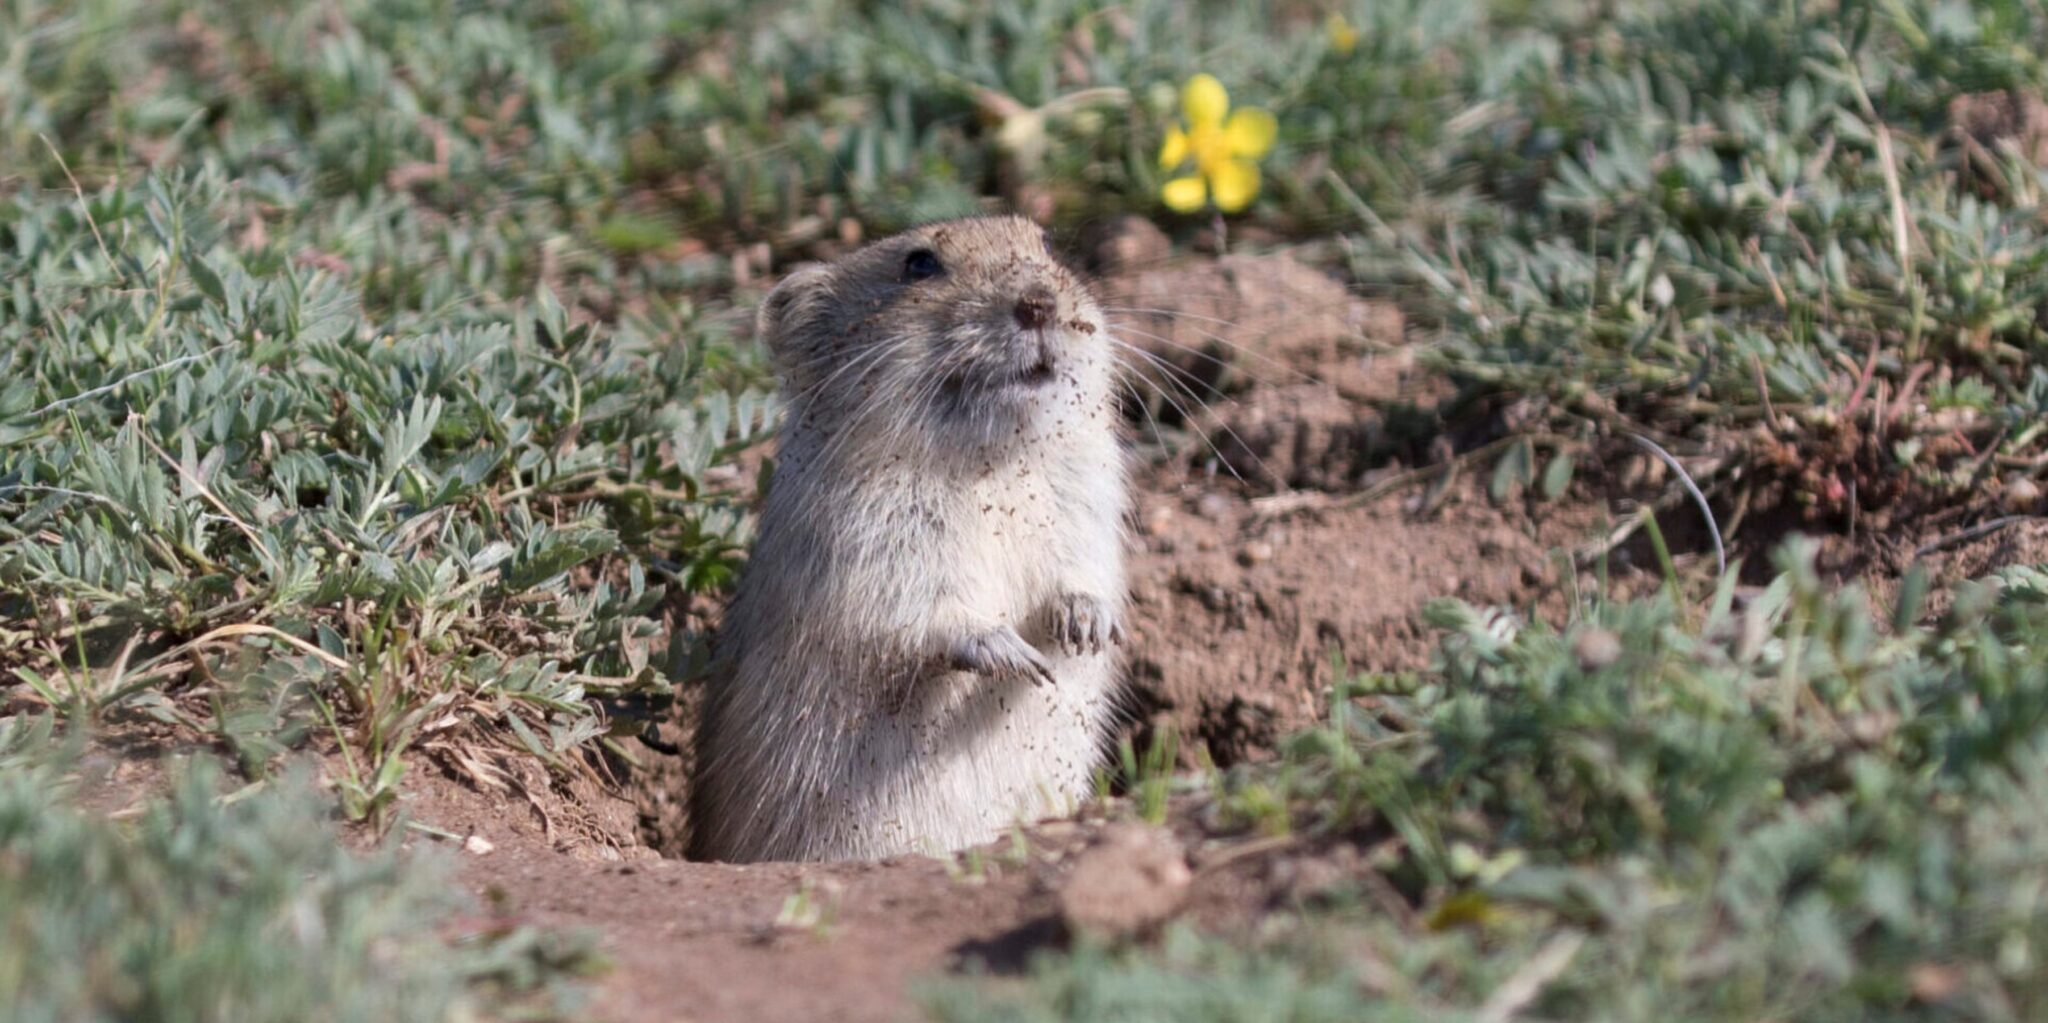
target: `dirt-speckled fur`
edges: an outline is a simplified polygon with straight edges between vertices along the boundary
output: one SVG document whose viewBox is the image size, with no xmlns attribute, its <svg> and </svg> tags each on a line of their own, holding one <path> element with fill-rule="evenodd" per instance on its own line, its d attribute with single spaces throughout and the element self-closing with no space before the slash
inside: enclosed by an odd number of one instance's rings
<svg viewBox="0 0 2048 1023">
<path fill-rule="evenodd" d="M 1088 796 L 1112 712 L 1124 600 L 1123 527 L 1127 498 L 1114 398 L 1114 352 L 1100 312 L 1083 285 L 1056 262 L 1036 224 L 1001 216 L 930 224 L 786 278 L 763 303 L 759 325 L 783 375 L 787 415 L 757 544 L 727 617 L 700 733 L 692 815 L 694 857 L 729 861 L 860 858 L 952 850 L 997 837 L 1013 822 L 1065 811 Z"/>
</svg>

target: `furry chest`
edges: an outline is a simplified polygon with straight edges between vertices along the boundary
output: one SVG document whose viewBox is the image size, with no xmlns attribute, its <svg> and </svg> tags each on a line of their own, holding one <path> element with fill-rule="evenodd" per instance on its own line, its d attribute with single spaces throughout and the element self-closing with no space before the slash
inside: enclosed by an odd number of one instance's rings
<svg viewBox="0 0 2048 1023">
<path fill-rule="evenodd" d="M 1066 538 L 1073 530 L 1071 507 L 1064 510 L 1045 487 L 1013 478 L 970 488 L 952 540 L 962 571 L 961 586 L 976 602 L 987 599 L 999 605 L 1032 603 L 1043 598 L 1053 588 L 1067 548 Z M 1010 608 L 991 606 L 988 610 L 999 613 Z"/>
</svg>

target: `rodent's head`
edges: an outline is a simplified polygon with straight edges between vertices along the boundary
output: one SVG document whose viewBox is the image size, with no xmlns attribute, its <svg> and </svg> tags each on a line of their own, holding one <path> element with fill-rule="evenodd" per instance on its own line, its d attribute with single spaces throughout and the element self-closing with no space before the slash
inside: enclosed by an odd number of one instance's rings
<svg viewBox="0 0 2048 1023">
<path fill-rule="evenodd" d="M 783 373 L 793 415 L 829 420 L 840 428 L 863 429 L 860 421 L 878 417 L 898 436 L 917 431 L 942 444 L 987 444 L 1038 436 L 1082 417 L 1107 417 L 1113 379 L 1112 346 L 1099 310 L 1082 283 L 1055 259 L 1043 229 L 1021 217 L 984 217 L 929 224 L 872 244 L 830 264 L 803 268 L 782 281 L 763 302 L 758 327 Z"/>
</svg>

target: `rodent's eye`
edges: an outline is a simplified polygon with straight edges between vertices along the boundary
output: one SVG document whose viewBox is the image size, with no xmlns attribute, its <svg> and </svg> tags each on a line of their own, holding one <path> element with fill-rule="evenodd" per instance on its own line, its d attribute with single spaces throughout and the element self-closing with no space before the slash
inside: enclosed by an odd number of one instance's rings
<svg viewBox="0 0 2048 1023">
<path fill-rule="evenodd" d="M 928 249 L 916 249 L 906 255 L 904 267 L 906 279 L 913 282 L 939 277 L 945 273 L 945 268 L 936 254 Z"/>
</svg>

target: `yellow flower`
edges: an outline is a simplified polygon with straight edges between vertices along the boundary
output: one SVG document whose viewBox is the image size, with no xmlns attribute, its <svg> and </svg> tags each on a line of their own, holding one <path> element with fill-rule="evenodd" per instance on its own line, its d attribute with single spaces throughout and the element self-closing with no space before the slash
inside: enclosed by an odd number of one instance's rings
<svg viewBox="0 0 2048 1023">
<path fill-rule="evenodd" d="M 1210 201 L 1225 213 L 1241 211 L 1259 191 L 1260 179 L 1256 161 L 1271 149 L 1277 136 L 1277 121 L 1268 111 L 1244 107 L 1231 114 L 1226 88 L 1211 75 L 1197 74 L 1184 85 L 1181 97 L 1185 125 L 1170 128 L 1159 156 L 1162 170 L 1173 171 L 1192 161 L 1192 172 L 1165 182 L 1160 195 L 1168 207 L 1182 214 L 1197 211 Z"/>
<path fill-rule="evenodd" d="M 1330 41 L 1331 48 L 1340 55 L 1348 56 L 1355 51 L 1360 35 L 1359 30 L 1352 26 L 1342 13 L 1332 12 L 1326 20 L 1325 29 Z"/>
</svg>

